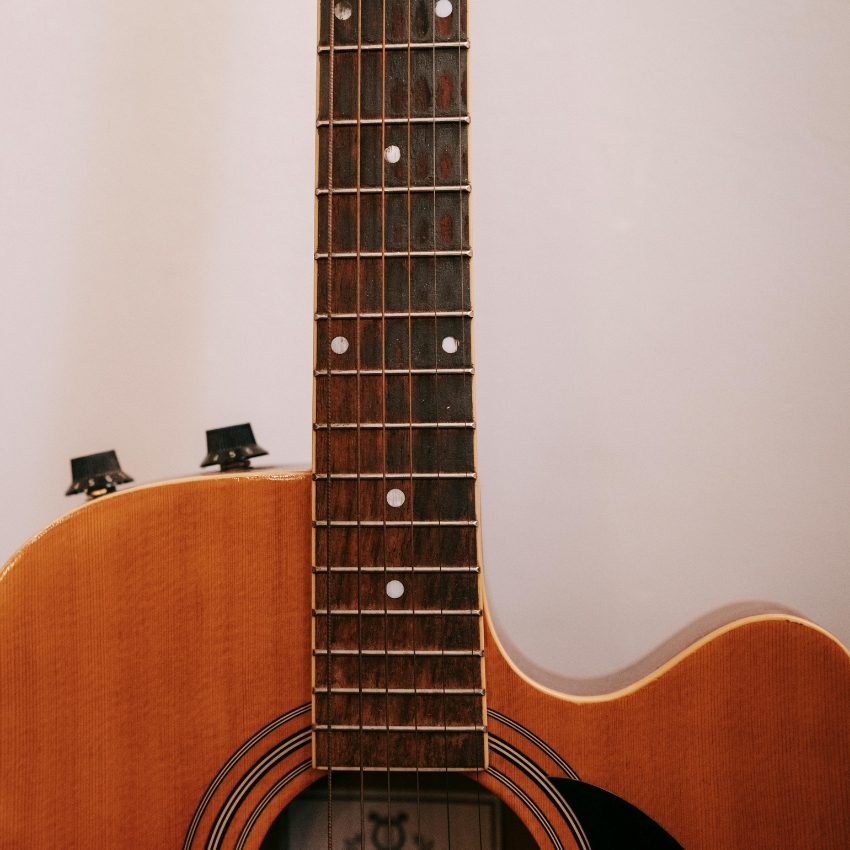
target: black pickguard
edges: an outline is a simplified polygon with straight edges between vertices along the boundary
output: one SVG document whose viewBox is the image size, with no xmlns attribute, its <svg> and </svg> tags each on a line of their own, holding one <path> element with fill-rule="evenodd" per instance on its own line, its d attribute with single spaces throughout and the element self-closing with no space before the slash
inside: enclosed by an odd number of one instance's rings
<svg viewBox="0 0 850 850">
<path fill-rule="evenodd" d="M 582 826 L 592 850 L 683 850 L 680 844 L 653 820 L 639 809 L 623 799 L 594 785 L 571 779 L 554 777 L 549 779 L 564 798 Z"/>
</svg>

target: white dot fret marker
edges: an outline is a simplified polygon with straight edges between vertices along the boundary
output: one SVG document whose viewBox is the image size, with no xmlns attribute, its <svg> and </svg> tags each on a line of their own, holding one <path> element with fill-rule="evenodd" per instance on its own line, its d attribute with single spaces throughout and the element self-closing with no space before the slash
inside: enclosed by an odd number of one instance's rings
<svg viewBox="0 0 850 850">
<path fill-rule="evenodd" d="M 405 589 L 403 583 L 397 580 L 391 580 L 386 586 L 386 593 L 390 598 L 397 599 L 403 595 Z"/>
<path fill-rule="evenodd" d="M 387 501 L 390 506 L 396 508 L 401 506 L 405 501 L 405 493 L 399 489 L 392 489 L 387 494 Z"/>
<path fill-rule="evenodd" d="M 352 8 L 350 4 L 347 0 L 341 0 L 341 2 L 336 3 L 334 10 L 335 17 L 340 20 L 348 20 L 352 14 Z"/>
<path fill-rule="evenodd" d="M 446 352 L 450 354 L 456 353 L 459 347 L 459 342 L 456 338 L 452 337 L 447 337 L 442 340 L 441 348 Z"/>
<path fill-rule="evenodd" d="M 448 0 L 438 0 L 435 7 L 436 15 L 441 18 L 445 18 L 450 16 L 453 10 L 452 3 Z"/>
<path fill-rule="evenodd" d="M 334 353 L 340 355 L 345 353 L 349 347 L 349 342 L 344 336 L 336 336 L 331 343 L 331 348 Z"/>
<path fill-rule="evenodd" d="M 387 162 L 394 164 L 400 160 L 401 152 L 398 146 L 394 145 L 389 145 L 384 152 L 384 156 Z"/>
</svg>

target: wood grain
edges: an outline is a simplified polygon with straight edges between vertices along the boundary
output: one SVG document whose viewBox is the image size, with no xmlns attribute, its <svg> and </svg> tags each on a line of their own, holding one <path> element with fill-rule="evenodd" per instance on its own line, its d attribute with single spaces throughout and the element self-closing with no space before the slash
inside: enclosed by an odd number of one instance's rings
<svg viewBox="0 0 850 850">
<path fill-rule="evenodd" d="M 256 731 L 282 712 L 310 701 L 310 474 L 214 476 L 131 490 L 84 505 L 44 531 L 8 563 L 0 581 L 0 848 L 119 847 L 181 848 L 190 818 L 209 782 L 228 757 Z"/>
<path fill-rule="evenodd" d="M 0 848 L 93 847 L 181 848 L 197 805 L 216 773 L 241 745 L 271 720 L 310 701 L 310 474 L 253 473 L 214 476 L 131 490 L 86 505 L 63 518 L 21 549 L 0 575 Z M 485 641 L 488 707 L 513 719 L 553 747 L 583 779 L 619 794 L 651 815 L 689 850 L 792 847 L 846 850 L 850 841 L 850 660 L 842 647 L 822 631 L 794 619 L 761 617 L 713 635 L 626 694 L 575 700 L 540 689 L 510 665 L 488 625 Z M 309 734 L 302 749 L 263 776 L 236 812 L 220 846 L 232 848 L 252 809 L 290 766 L 309 753 Z M 257 848 L 267 827 L 290 798 L 320 774 L 307 768 L 261 811 L 244 847 Z M 202 847 L 220 806 L 254 756 L 248 752 L 221 783 L 200 821 L 193 847 Z M 491 750 L 490 764 L 515 779 L 558 826 L 564 846 L 574 846 L 568 832 L 538 788 Z M 560 775 L 559 767 L 520 735 L 491 718 L 489 731 L 534 758 L 545 772 Z M 490 775 L 479 779 L 518 812 L 543 848 L 552 845 L 532 815 Z M 264 752 L 296 728 L 309 728 L 308 712 L 255 747 Z"/>
</svg>

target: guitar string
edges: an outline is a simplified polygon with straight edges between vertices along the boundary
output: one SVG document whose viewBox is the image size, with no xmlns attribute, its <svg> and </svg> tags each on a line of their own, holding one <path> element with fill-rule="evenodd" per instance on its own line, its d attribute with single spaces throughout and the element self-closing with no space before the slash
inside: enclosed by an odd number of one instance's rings
<svg viewBox="0 0 850 850">
<path fill-rule="evenodd" d="M 467 0 L 458 0 L 457 60 L 459 80 L 458 117 L 462 118 L 464 112 L 463 91 L 463 54 L 461 44 L 469 35 L 469 28 Z M 467 135 L 466 154 L 464 150 L 464 123 L 459 119 L 457 138 L 458 176 L 457 185 L 471 185 L 468 128 Z M 460 269 L 460 305 L 463 313 L 472 308 L 472 283 L 471 260 L 468 264 L 462 253 L 459 259 Z M 472 332 L 470 320 L 469 339 L 467 344 L 467 321 L 461 316 L 460 321 L 461 336 L 460 347 L 463 366 L 473 366 Z M 484 850 L 482 811 L 481 782 L 476 780 L 476 801 L 479 850 Z M 470 689 L 483 688 L 482 664 L 477 664 L 470 663 Z M 475 739 L 476 764 L 482 773 L 485 765 L 484 733 L 480 733 L 480 743 Z M 463 191 L 459 195 L 460 247 L 464 249 Z M 476 421 L 473 379 L 469 376 L 470 420 Z M 472 482 L 474 518 L 478 519 L 477 478 Z M 482 598 L 483 582 L 482 571 L 476 575 L 477 599 L 480 604 Z M 475 564 L 481 567 L 481 554 L 477 532 L 475 538 Z M 467 215 L 470 219 L 469 248 L 471 244 L 471 201 L 467 200 Z M 466 92 L 466 113 L 470 113 L 469 88 L 467 83 Z M 486 694 L 481 697 L 480 708 L 484 725 L 484 709 Z M 467 373 L 463 372 L 464 391 L 466 389 Z M 475 453 L 473 448 L 473 468 L 477 467 Z M 467 303 L 467 275 L 469 279 L 469 290 Z M 479 641 L 482 629 L 479 624 Z M 468 81 L 468 61 L 466 71 Z"/>
<path fill-rule="evenodd" d="M 326 390 L 327 453 L 326 506 L 326 584 L 326 715 L 327 719 L 326 740 L 328 773 L 327 780 L 327 814 L 328 850 L 333 850 L 333 736 L 331 708 L 331 669 L 333 657 L 331 653 L 333 642 L 330 597 L 330 566 L 332 562 L 331 515 L 332 436 L 331 421 L 331 355 L 332 331 L 328 321 L 327 338 L 328 347 L 327 358 L 328 364 Z M 333 169 L 335 29 L 334 0 L 328 0 L 328 38 L 329 42 L 328 61 L 328 167 L 327 224 L 327 312 L 331 316 L 333 269 Z"/>
<path fill-rule="evenodd" d="M 411 156 L 412 136 L 412 28 L 411 2 L 408 6 L 406 64 L 406 101 L 407 111 L 406 138 L 406 180 L 408 188 L 407 199 L 407 253 L 406 266 L 407 288 L 407 349 L 408 371 L 407 379 L 408 399 L 408 443 L 407 448 L 410 473 L 410 517 L 414 519 L 415 500 L 414 457 L 413 410 L 413 381 L 412 368 L 413 364 L 412 283 L 412 192 Z M 416 650 L 417 646 L 416 618 L 414 614 L 411 619 L 414 740 L 414 756 L 417 833 L 416 842 L 417 850 L 421 850 L 420 746 L 419 727 L 419 697 L 417 693 L 418 675 Z M 416 551 L 413 525 L 410 529 L 411 608 L 416 611 L 416 594 L 418 590 L 415 568 L 416 564 Z"/>
<path fill-rule="evenodd" d="M 436 3 L 430 3 L 431 27 L 431 117 L 432 179 L 435 189 L 432 194 L 432 250 L 438 251 L 437 198 L 436 186 L 437 180 L 437 125 L 436 118 L 438 90 L 436 60 L 437 26 Z M 445 654 L 440 657 L 442 681 L 443 749 L 447 848 L 451 850 L 451 821 L 448 720 L 446 708 L 447 674 L 447 660 Z M 440 615 L 440 646 L 444 653 L 446 649 L 445 606 L 445 585 L 443 557 L 443 532 L 437 545 L 438 559 Z M 440 259 L 436 256 L 433 260 L 434 352 L 434 367 L 438 368 L 439 354 L 438 306 L 439 290 L 438 284 Z M 442 480 L 439 476 L 442 471 L 442 448 L 439 431 L 435 436 L 436 467 L 438 474 L 435 487 L 437 518 L 442 520 Z M 434 375 L 434 407 L 440 404 L 439 375 Z M 438 422 L 442 411 L 436 417 Z"/>
<path fill-rule="evenodd" d="M 362 102 L 362 0 L 357 1 L 357 44 L 356 63 L 357 90 L 356 113 L 357 117 L 355 177 L 356 195 L 356 263 L 355 275 L 356 319 L 355 323 L 357 418 L 356 440 L 357 460 L 357 472 L 356 487 L 358 524 L 356 528 L 357 563 L 357 641 L 359 651 L 357 655 L 358 677 L 358 711 L 360 728 L 358 732 L 359 768 L 359 802 L 361 850 L 365 850 L 365 781 L 364 748 L 363 664 L 362 563 L 362 532 L 360 522 L 362 515 L 363 498 L 361 473 L 362 439 L 361 423 L 362 417 L 361 398 L 362 390 L 361 367 L 362 329 L 361 318 L 362 306 L 362 272 L 361 267 L 362 229 L 361 212 Z"/>
<path fill-rule="evenodd" d="M 381 145 L 379 153 L 381 166 L 381 299 L 381 356 L 383 425 L 388 421 L 387 411 L 386 348 L 386 309 L 387 293 L 386 252 L 387 227 L 386 222 L 387 207 L 386 200 L 386 160 L 385 155 L 387 139 L 386 108 L 388 65 L 387 67 L 387 37 L 386 0 L 382 1 L 381 36 L 382 40 L 381 95 Z M 384 592 L 382 596 L 384 608 L 384 681 L 385 688 L 384 717 L 386 730 L 385 741 L 387 824 L 388 845 L 391 846 L 392 815 L 390 757 L 391 750 L 390 715 L 390 685 L 388 597 L 386 591 L 388 574 L 387 553 L 388 546 L 387 523 L 387 473 L 388 431 L 384 426 L 381 440 L 383 476 L 382 483 L 383 497 L 381 501 L 383 515 L 382 544 Z"/>
</svg>

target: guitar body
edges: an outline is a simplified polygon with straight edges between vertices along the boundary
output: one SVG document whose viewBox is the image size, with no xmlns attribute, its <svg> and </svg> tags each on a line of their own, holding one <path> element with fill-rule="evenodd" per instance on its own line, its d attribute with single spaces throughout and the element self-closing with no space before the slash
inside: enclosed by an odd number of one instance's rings
<svg viewBox="0 0 850 850">
<path fill-rule="evenodd" d="M 62 518 L 25 546 L 0 573 L 0 841 L 2 850 L 41 850 L 48 847 L 258 848 L 277 814 L 294 796 L 324 774 L 311 765 L 311 474 L 256 472 L 205 477 L 137 489 L 91 502 Z M 589 811 L 615 794 L 654 820 L 687 850 L 793 847 L 843 850 L 850 846 L 850 659 L 837 642 L 815 626 L 780 616 L 755 618 L 720 630 L 632 688 L 605 698 L 572 698 L 539 688 L 511 666 L 489 625 L 484 626 L 490 768 L 475 777 L 520 815 L 541 848 L 609 845 L 593 838 L 619 818 L 617 814 L 595 824 Z M 637 840 L 619 846 L 658 846 Z"/>
</svg>

